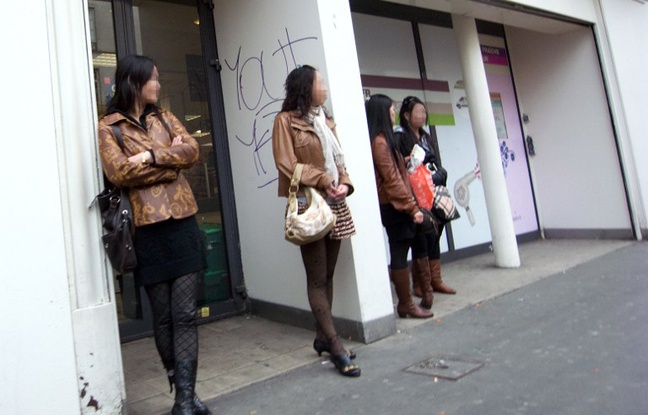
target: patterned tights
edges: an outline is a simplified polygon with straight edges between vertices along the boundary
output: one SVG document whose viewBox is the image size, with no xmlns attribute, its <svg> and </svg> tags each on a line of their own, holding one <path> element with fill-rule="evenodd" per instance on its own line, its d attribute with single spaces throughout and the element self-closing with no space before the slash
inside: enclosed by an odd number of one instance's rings
<svg viewBox="0 0 648 415">
<path fill-rule="evenodd" d="M 300 247 L 307 278 L 307 288 L 309 303 L 312 311 L 317 323 L 318 334 L 316 335 L 322 340 L 327 340 L 337 344 L 331 346 L 337 347 L 338 342 L 336 338 L 337 334 L 333 322 L 331 311 L 333 296 L 333 276 L 339 253 L 341 242 L 340 240 L 333 240 L 326 237 L 322 239 Z"/>
<path fill-rule="evenodd" d="M 196 324 L 196 309 L 198 282 L 198 273 L 190 273 L 173 280 L 151 285 L 145 287 L 153 312 L 155 341 L 158 352 L 166 369 L 172 371 L 176 360 L 196 360 L 198 353 L 198 340 Z"/>
</svg>

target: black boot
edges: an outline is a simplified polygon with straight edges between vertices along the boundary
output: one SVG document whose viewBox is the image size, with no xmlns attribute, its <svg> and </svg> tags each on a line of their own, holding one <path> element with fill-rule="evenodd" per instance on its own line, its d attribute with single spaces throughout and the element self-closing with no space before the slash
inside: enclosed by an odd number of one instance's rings
<svg viewBox="0 0 648 415">
<path fill-rule="evenodd" d="M 197 360 L 182 360 L 180 361 L 176 361 L 175 368 L 175 384 L 176 388 L 175 403 L 172 410 L 172 415 L 194 415 L 195 408 L 194 397 L 194 391 L 196 376 L 197 364 Z"/>
<path fill-rule="evenodd" d="M 196 415 L 212 415 L 212 413 L 207 406 L 204 405 L 204 404 L 194 392 L 194 404 L 195 408 L 194 413 Z"/>
<path fill-rule="evenodd" d="M 194 415 L 212 415 L 212 413 L 209 409 L 200 399 L 194 391 L 194 404 L 195 406 Z M 170 393 L 174 392 L 173 391 L 173 387 L 175 383 L 175 373 L 173 368 L 167 371 L 167 375 L 170 386 Z"/>
</svg>

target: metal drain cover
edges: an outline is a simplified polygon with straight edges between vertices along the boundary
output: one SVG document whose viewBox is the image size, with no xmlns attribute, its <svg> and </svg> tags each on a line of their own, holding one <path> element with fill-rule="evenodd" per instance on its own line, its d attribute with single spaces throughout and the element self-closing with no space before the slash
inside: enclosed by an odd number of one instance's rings
<svg viewBox="0 0 648 415">
<path fill-rule="evenodd" d="M 451 380 L 457 380 L 477 370 L 485 364 L 481 362 L 472 361 L 461 358 L 446 356 L 439 356 L 437 355 L 416 364 L 404 370 L 408 372 L 441 378 Z"/>
</svg>

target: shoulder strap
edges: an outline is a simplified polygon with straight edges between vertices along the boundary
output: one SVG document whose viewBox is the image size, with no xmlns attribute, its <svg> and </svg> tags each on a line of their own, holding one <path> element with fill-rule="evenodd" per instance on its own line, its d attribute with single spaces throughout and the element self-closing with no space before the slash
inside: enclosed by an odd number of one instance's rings
<svg viewBox="0 0 648 415">
<path fill-rule="evenodd" d="M 289 189 L 289 194 L 292 193 L 296 194 L 299 189 L 299 185 L 304 165 L 305 164 L 297 163 L 294 170 Z"/>
<path fill-rule="evenodd" d="M 124 143 L 123 136 L 121 130 L 121 128 L 117 125 L 112 123 L 111 128 L 122 151 L 124 150 Z M 103 175 L 104 181 L 104 186 L 107 188 L 112 188 L 116 187 L 115 185 L 110 182 L 105 174 Z"/>
<path fill-rule="evenodd" d="M 124 146 L 123 137 L 121 130 L 117 125 L 113 124 L 111 126 L 113 132 L 122 151 L 124 150 Z"/>
</svg>

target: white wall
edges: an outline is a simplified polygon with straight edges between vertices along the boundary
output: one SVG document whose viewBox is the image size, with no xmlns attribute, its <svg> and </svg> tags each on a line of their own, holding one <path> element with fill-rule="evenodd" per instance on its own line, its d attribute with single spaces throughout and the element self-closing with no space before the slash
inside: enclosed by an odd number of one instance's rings
<svg viewBox="0 0 648 415">
<path fill-rule="evenodd" d="M 1 168 L 4 180 L 0 181 L 0 192 L 4 195 L 0 218 L 3 235 L 0 266 L 4 288 L 0 291 L 3 339 L 0 343 L 0 355 L 4 356 L 3 369 L 0 373 L 0 412 L 7 414 L 43 412 L 42 405 L 56 408 L 63 413 L 80 413 L 76 387 L 76 372 L 63 231 L 56 142 L 53 138 L 55 119 L 52 110 L 53 94 L 50 75 L 46 7 L 45 1 L 28 5 L 20 2 L 3 2 L 0 8 L 0 24 L 4 38 L 8 36 L 21 42 L 2 41 L 4 61 L 16 63 L 2 66 L 0 79 L 4 97 L 3 111 L 4 127 L 5 141 L 2 152 L 13 155 L 5 158 Z M 25 25 L 16 16 L 30 15 L 30 25 Z M 33 402 L 36 395 L 40 403 Z"/>
<path fill-rule="evenodd" d="M 388 0 L 389 2 L 396 3 L 470 17 L 492 22 L 550 33 L 560 33 L 572 24 L 541 16 L 519 11 L 519 7 L 514 5 L 521 5 L 531 9 L 536 9 L 591 23 L 596 22 L 596 10 L 592 0 L 508 0 L 514 8 L 504 8 L 491 5 L 489 1 L 481 0 Z"/>
<path fill-rule="evenodd" d="M 599 0 L 601 13 L 600 22 L 596 28 L 605 62 L 604 66 L 608 83 L 622 151 L 624 156 L 628 180 L 638 224 L 645 231 L 648 227 L 648 139 L 648 122 L 646 117 L 645 102 L 648 95 L 648 83 L 645 78 L 648 71 L 648 55 L 645 51 L 648 40 L 648 4 L 632 1 L 621 2 L 613 0 Z"/>
<path fill-rule="evenodd" d="M 99 239 L 98 219 L 95 211 L 88 211 L 88 205 L 97 191 L 97 178 L 92 87 L 86 38 L 85 7 L 83 3 L 43 1 L 34 3 L 3 2 L 0 8 L 0 25 L 4 39 L 21 40 L 3 42 L 3 55 L 7 64 L 0 68 L 0 80 L 5 98 L 3 108 L 5 140 L 3 151 L 8 155 L 2 165 L 0 192 L 4 194 L 0 226 L 4 235 L 0 261 L 4 286 L 0 293 L 0 305 L 3 317 L 0 353 L 5 359 L 0 376 L 0 414 L 37 414 L 52 410 L 64 414 L 115 414 L 120 410 L 124 396 L 118 332 L 114 304 L 110 296 L 112 287 L 106 277 Z M 18 16 L 30 16 L 28 25 Z M 87 404 L 96 400 L 97 408 Z"/>
<path fill-rule="evenodd" d="M 545 229 L 630 229 L 630 223 L 608 107 L 592 32 L 587 27 L 561 35 L 546 35 L 508 27 L 506 32 L 514 75 L 518 89 L 521 111 L 529 116 L 530 121 L 526 126 L 526 133 L 533 137 L 537 155 L 529 159 L 534 178 L 541 226 Z"/>
<path fill-rule="evenodd" d="M 287 74 L 299 64 L 309 64 L 318 68 L 329 84 L 330 98 L 326 105 L 333 111 L 348 167 L 356 192 L 349 200 L 359 235 L 343 243 L 336 273 L 334 315 L 357 321 L 367 321 L 393 314 L 380 223 L 360 81 L 348 3 L 344 1 L 287 0 L 280 3 L 249 0 L 221 0 L 216 2 L 215 20 L 219 53 L 223 66 L 222 77 L 240 235 L 243 270 L 249 296 L 256 300 L 310 310 L 306 294 L 306 280 L 299 249 L 283 240 L 283 219 L 286 198 L 277 196 L 276 170 L 270 141 L 274 117 L 280 110 L 284 95 L 283 85 Z"/>
<path fill-rule="evenodd" d="M 565 16 L 589 22 L 596 22 L 596 11 L 592 0 L 516 0 L 515 1 L 509 0 L 509 2 L 523 5 Z M 632 2 L 629 0 L 625 2 Z"/>
<path fill-rule="evenodd" d="M 283 216 L 286 199 L 277 197 L 277 176 L 270 139 L 275 115 L 280 110 L 283 97 L 283 84 L 288 73 L 298 64 L 309 64 L 322 68 L 324 63 L 320 29 L 311 22 L 317 18 L 317 10 L 315 1 L 286 1 L 280 5 L 250 1 L 219 0 L 215 9 L 215 21 L 220 60 L 223 64 L 222 79 L 238 218 L 244 276 L 249 296 L 256 299 L 308 309 L 305 280 L 299 250 L 283 240 Z M 309 20 L 299 18 L 303 15 L 312 16 Z"/>
</svg>

